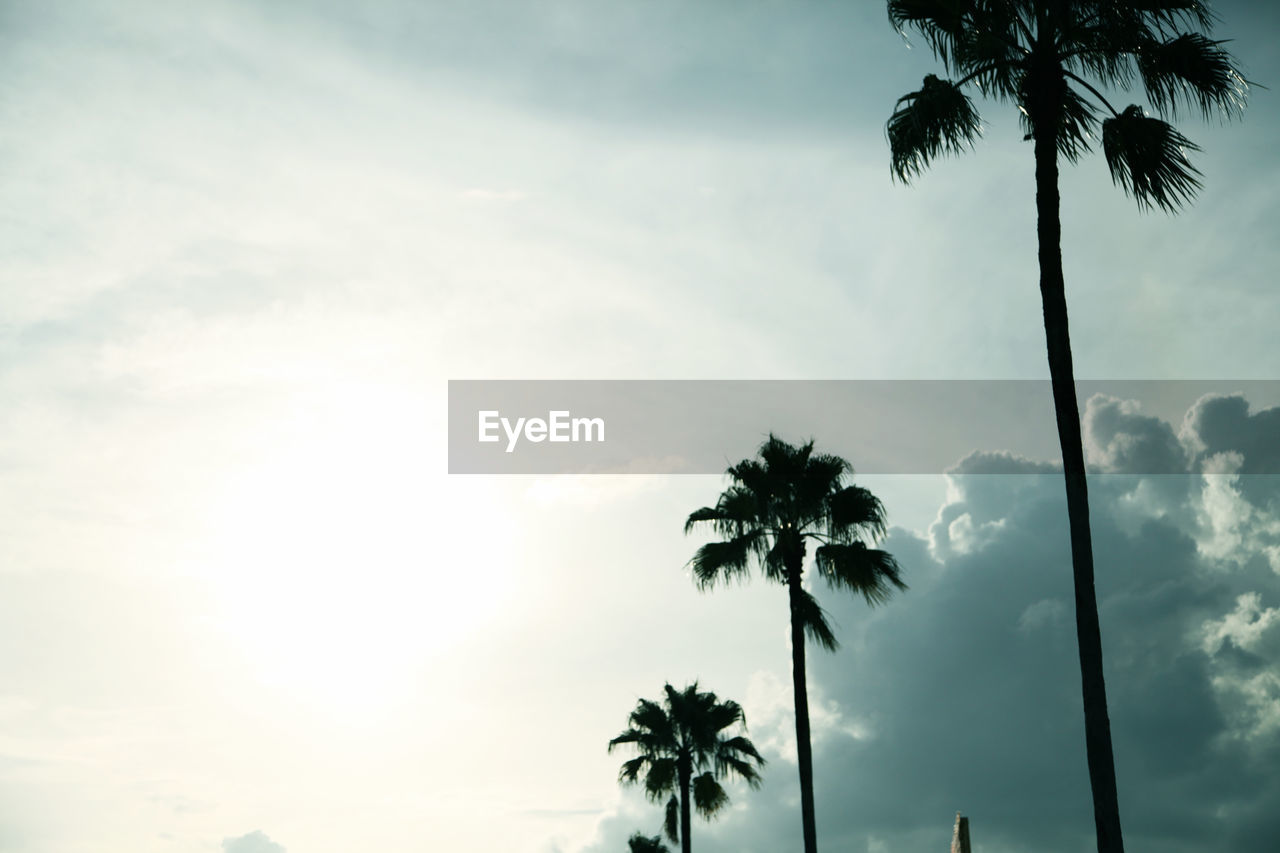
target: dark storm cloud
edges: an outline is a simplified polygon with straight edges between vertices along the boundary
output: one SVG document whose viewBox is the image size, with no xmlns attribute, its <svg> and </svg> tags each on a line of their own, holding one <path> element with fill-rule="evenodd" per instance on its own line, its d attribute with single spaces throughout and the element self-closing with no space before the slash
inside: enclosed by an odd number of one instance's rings
<svg viewBox="0 0 1280 853">
<path fill-rule="evenodd" d="M 950 473 L 950 493 L 925 541 L 896 529 L 884 545 L 906 566 L 912 589 L 878 610 L 822 589 L 819 596 L 841 628 L 842 651 L 810 656 L 810 682 L 853 728 L 828 731 L 814 746 L 819 835 L 828 849 L 881 851 L 945 849 L 956 810 L 972 816 L 974 841 L 988 851 L 1092 849 L 1093 825 L 1084 744 L 1064 494 L 1054 466 L 1008 454 L 980 453 L 964 458 Z M 1092 528 L 1120 799 L 1127 841 L 1135 849 L 1261 853 L 1274 845 L 1280 786 L 1272 772 L 1280 753 L 1280 578 L 1253 548 L 1252 532 L 1277 526 L 1277 517 L 1249 499 L 1236 478 L 1184 473 L 1198 456 L 1177 439 L 1172 426 L 1120 400 L 1096 398 L 1085 408 L 1091 458 L 1112 473 L 1091 478 Z M 745 810 L 701 831 L 697 846 L 704 851 L 797 850 L 801 847 L 794 766 L 772 754 L 765 789 L 740 795 Z M 1243 402 L 1216 397 L 1200 400 L 1188 414 L 1181 438 L 1248 459 L 1276 452 L 1280 431 L 1266 433 L 1267 411 L 1250 416 Z M 1234 548 L 1205 549 L 1204 540 L 1220 537 L 1227 513 L 1238 515 Z M 606 821 L 596 850 L 620 849 L 624 826 Z M 1130 475 L 1130 470 L 1162 470 L 1165 475 Z"/>
</svg>

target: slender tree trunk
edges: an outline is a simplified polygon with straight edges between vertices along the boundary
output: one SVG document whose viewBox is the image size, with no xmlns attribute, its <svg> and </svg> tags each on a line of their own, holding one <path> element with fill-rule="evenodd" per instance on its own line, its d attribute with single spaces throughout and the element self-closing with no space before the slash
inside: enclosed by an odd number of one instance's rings
<svg viewBox="0 0 1280 853">
<path fill-rule="evenodd" d="M 788 570 L 788 584 L 791 612 L 791 635 L 797 750 L 800 783 L 804 849 L 805 853 L 817 853 L 810 726 L 808 709 L 804 639 L 804 627 L 800 612 L 801 569 Z"/>
<path fill-rule="evenodd" d="M 678 772 L 681 795 L 680 802 L 680 837 L 682 853 L 691 853 L 691 840 L 690 836 L 691 824 L 690 802 L 691 768 L 687 759 L 681 758 L 678 765 Z"/>
<path fill-rule="evenodd" d="M 1063 461 L 1073 569 L 1076 619 L 1085 724 L 1087 761 L 1092 792 L 1099 853 L 1123 853 L 1114 761 L 1104 681 L 1102 645 L 1095 589 L 1087 488 L 1078 406 L 1075 391 L 1062 266 L 1057 157 L 1054 121 L 1041 121 L 1035 139 L 1037 223 L 1041 292 L 1052 390 Z"/>
</svg>

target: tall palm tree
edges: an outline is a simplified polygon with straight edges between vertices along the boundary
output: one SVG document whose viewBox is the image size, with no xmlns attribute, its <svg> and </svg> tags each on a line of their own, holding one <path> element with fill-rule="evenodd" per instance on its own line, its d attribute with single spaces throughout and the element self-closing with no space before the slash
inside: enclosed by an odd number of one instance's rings
<svg viewBox="0 0 1280 853">
<path fill-rule="evenodd" d="M 609 753 L 622 744 L 633 745 L 639 755 L 623 763 L 618 777 L 621 784 L 635 784 L 642 779 L 647 796 L 656 803 L 669 794 L 663 827 L 670 840 L 681 843 L 682 853 L 690 853 L 691 806 L 708 820 L 728 805 L 729 797 L 717 780 L 733 775 L 758 788 L 765 760 L 745 734 L 726 734 L 726 730 L 736 726 L 745 729 L 745 716 L 739 704 L 731 700 L 720 701 L 715 693 L 699 691 L 696 681 L 681 691 L 666 683 L 662 704 L 642 698 L 630 715 L 628 728 L 608 743 Z"/>
<path fill-rule="evenodd" d="M 866 489 L 844 483 L 852 468 L 838 456 L 813 453 L 814 441 L 794 447 L 772 435 L 759 449 L 759 458 L 746 460 L 727 469 L 732 484 L 720 496 L 715 506 L 698 509 L 689 516 L 685 528 L 687 534 L 699 523 L 709 523 L 724 540 L 703 544 L 689 563 L 696 581 L 703 590 L 747 575 L 754 561 L 768 579 L 786 585 L 789 597 L 794 698 L 803 832 L 805 853 L 817 853 L 804 640 L 806 635 L 829 651 L 839 644 L 816 599 L 802 584 L 808 539 L 819 542 L 814 554 L 817 571 L 830 585 L 859 593 L 872 605 L 885 601 L 895 588 L 905 589 L 897 562 L 886 552 L 869 548 L 861 539 L 881 537 L 885 530 L 885 512 L 879 500 Z"/>
<path fill-rule="evenodd" d="M 635 832 L 628 840 L 628 853 L 670 853 L 669 849 L 662 841 L 661 836 L 645 836 L 639 832 Z"/>
<path fill-rule="evenodd" d="M 1199 149 L 1161 117 L 1176 118 L 1179 109 L 1232 117 L 1243 111 L 1248 85 L 1221 43 L 1208 37 L 1213 20 L 1206 3 L 1195 0 L 888 0 L 889 19 L 901 32 L 910 27 L 921 33 L 954 81 L 927 74 L 920 89 L 901 97 L 887 125 L 893 174 L 906 183 L 940 154 L 962 152 L 980 133 L 980 119 L 963 87 L 1017 105 L 1027 139 L 1033 139 L 1040 283 L 1051 383 L 1063 461 L 1070 533 L 1087 752 L 1099 853 L 1119 853 L 1123 849 L 1103 671 L 1102 650 L 1095 591 L 1084 460 L 1068 330 L 1060 240 L 1058 157 L 1073 163 L 1088 150 L 1101 119 L 1101 144 L 1112 177 L 1143 208 L 1172 212 L 1189 202 L 1202 184 L 1186 153 Z M 1137 81 L 1159 118 L 1132 104 L 1117 112 L 1099 88 L 1128 89 Z"/>
</svg>

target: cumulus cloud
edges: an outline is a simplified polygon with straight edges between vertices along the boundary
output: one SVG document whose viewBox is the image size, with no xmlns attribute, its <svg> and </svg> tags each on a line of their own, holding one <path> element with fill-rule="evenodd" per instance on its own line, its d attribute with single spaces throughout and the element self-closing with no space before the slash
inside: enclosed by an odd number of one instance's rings
<svg viewBox="0 0 1280 853">
<path fill-rule="evenodd" d="M 1252 474 L 1280 472 L 1280 442 L 1276 438 L 1280 433 L 1280 406 L 1251 413 L 1249 404 L 1243 395 L 1210 394 L 1201 399 L 1187 412 L 1180 430 L 1180 439 L 1193 450 L 1198 461 L 1224 452 L 1233 451 L 1241 453 L 1243 462 L 1241 473 Z"/>
<path fill-rule="evenodd" d="M 795 735 L 794 696 L 792 683 L 769 671 L 761 671 L 754 674 L 748 683 L 744 706 L 751 727 L 750 732 L 754 743 L 770 761 L 780 760 L 794 766 L 798 762 Z M 843 737 L 862 739 L 871 737 L 873 733 L 868 721 L 850 718 L 838 703 L 825 695 L 820 685 L 814 684 L 809 689 L 809 706 L 812 746 L 819 750 L 829 739 Z"/>
<path fill-rule="evenodd" d="M 1141 414 L 1139 402 L 1131 400 L 1122 400 L 1098 393 L 1087 401 L 1083 418 L 1083 437 L 1087 460 L 1093 470 L 1104 472 L 1128 472 L 1148 474 L 1182 474 L 1188 472 L 1188 453 L 1169 423 L 1155 417 Z"/>
<path fill-rule="evenodd" d="M 1201 397 L 1186 413 L 1178 429 L 1161 419 L 1142 414 L 1139 403 L 1098 394 L 1088 400 L 1082 417 L 1086 456 L 1092 472 L 1119 476 L 1103 478 L 1095 492 L 1106 489 L 1114 498 L 1109 511 L 1120 527 L 1131 533 L 1149 520 L 1160 519 L 1193 533 L 1201 553 L 1224 569 L 1235 563 L 1263 560 L 1280 574 L 1280 431 L 1280 407 L 1253 412 L 1243 395 L 1214 394 Z"/>
<path fill-rule="evenodd" d="M 821 600 L 841 629 L 842 651 L 809 656 L 809 677 L 821 733 L 814 738 L 818 833 L 830 849 L 901 851 L 946 848 L 955 811 L 971 815 L 975 842 L 989 853 L 1030 849 L 1084 851 L 1093 844 L 1093 819 L 1086 763 L 1064 489 L 1055 464 L 1006 454 L 974 453 L 949 471 L 947 497 L 926 539 L 895 529 L 884 545 L 904 566 L 912 589 L 874 611 L 855 598 L 819 590 Z M 1262 441 L 1270 412 L 1250 414 L 1242 399 L 1215 397 L 1196 402 L 1178 430 L 1127 401 L 1095 397 L 1083 415 L 1091 461 L 1101 473 L 1089 480 L 1096 574 L 1122 813 L 1128 842 L 1136 849 L 1262 853 L 1276 838 L 1280 783 L 1273 773 L 1280 751 L 1280 584 L 1265 550 L 1278 520 L 1272 483 L 1248 482 L 1280 444 L 1280 429 Z M 743 793 L 726 819 L 702 831 L 696 844 L 705 851 L 800 850 L 797 786 L 792 763 L 774 761 L 761 791 Z M 779 757 L 787 756 L 788 684 L 759 675 L 748 694 L 754 732 Z M 602 834 L 586 851 L 620 849 L 622 825 L 614 835 Z M 854 720 L 863 736 L 840 729 Z"/>
<path fill-rule="evenodd" d="M 228 838 L 223 840 L 222 847 L 225 853 L 286 853 L 285 847 L 273 841 L 264 833 L 260 830 L 256 830 L 245 835 L 235 838 Z"/>
<path fill-rule="evenodd" d="M 1181 441 L 1193 454 L 1193 469 L 1203 475 L 1200 517 L 1207 534 L 1202 547 L 1206 554 L 1220 561 L 1241 564 L 1263 561 L 1280 575 L 1280 407 L 1252 412 L 1243 395 L 1209 395 L 1198 401 L 1186 415 L 1179 433 Z"/>
<path fill-rule="evenodd" d="M 1009 514 L 1028 491 L 1042 487 L 1039 477 L 1061 471 L 1061 467 L 1029 459 L 1007 452 L 973 452 L 948 469 L 948 497 L 929 532 L 932 548 L 936 556 L 943 558 L 953 553 L 960 554 L 972 552 L 992 540 L 1007 524 Z"/>
<path fill-rule="evenodd" d="M 1211 654 L 1219 650 L 1224 642 L 1230 641 L 1240 648 L 1252 652 L 1260 643 L 1264 634 L 1270 626 L 1280 621 L 1280 608 L 1272 607 L 1263 608 L 1260 603 L 1260 596 L 1256 591 L 1238 596 L 1235 609 L 1218 620 L 1207 620 L 1204 624 L 1205 639 L 1204 646 L 1205 652 Z"/>
</svg>

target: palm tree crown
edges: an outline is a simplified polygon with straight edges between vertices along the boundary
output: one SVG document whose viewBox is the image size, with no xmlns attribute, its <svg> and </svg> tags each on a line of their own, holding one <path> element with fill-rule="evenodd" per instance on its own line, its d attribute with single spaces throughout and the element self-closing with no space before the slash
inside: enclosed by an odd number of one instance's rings
<svg viewBox="0 0 1280 853">
<path fill-rule="evenodd" d="M 727 469 L 732 482 L 713 507 L 700 508 L 687 517 L 686 534 L 700 523 L 710 523 L 724 540 L 703 544 L 689 564 L 700 588 L 707 589 L 719 582 L 745 578 L 754 559 L 768 579 L 784 584 L 800 580 L 809 539 L 819 543 L 814 553 L 817 572 L 831 585 L 861 594 L 870 605 L 884 602 L 895 589 L 906 589 L 898 564 L 887 552 L 868 548 L 862 540 L 884 535 L 886 518 L 883 505 L 868 489 L 843 483 L 852 470 L 848 462 L 838 456 L 815 453 L 813 440 L 797 448 L 771 435 L 759 450 L 759 459 L 748 459 Z M 814 595 L 800 586 L 798 616 L 807 635 L 828 650 L 838 649 L 838 642 Z"/>
<path fill-rule="evenodd" d="M 887 127 L 894 175 L 905 182 L 918 175 L 940 153 L 958 153 L 981 133 L 980 119 L 963 87 L 971 83 L 981 94 L 1016 103 L 1028 138 L 1046 139 L 1071 163 L 1089 150 L 1101 115 L 1102 146 L 1112 179 L 1145 208 L 1178 209 L 1201 187 L 1198 173 L 1185 154 L 1198 148 L 1161 117 L 1175 118 L 1188 107 L 1205 115 L 1238 116 L 1244 108 L 1248 85 L 1221 41 L 1207 37 L 1214 19 L 1206 4 L 1197 0 L 1104 0 L 1093 2 L 1042 0 L 888 0 L 889 20 L 901 30 L 911 27 L 920 32 L 955 82 L 928 75 L 919 90 L 901 97 Z M 1130 89 L 1137 80 L 1158 117 L 1149 116 L 1138 104 L 1117 111 L 1098 88 Z"/>
<path fill-rule="evenodd" d="M 629 718 L 628 728 L 609 742 L 609 752 L 624 744 L 634 745 L 638 756 L 623 763 L 619 773 L 619 783 L 632 784 L 643 781 L 646 794 L 654 803 L 669 795 L 663 827 L 672 841 L 679 841 L 685 853 L 690 850 L 689 823 L 690 804 L 707 820 L 717 815 L 730 801 L 719 780 L 733 775 L 758 788 L 761 781 L 759 770 L 766 763 L 752 742 L 743 734 L 729 734 L 725 731 L 737 726 L 745 729 L 745 716 L 739 704 L 731 700 L 721 700 L 712 692 L 699 691 L 696 681 L 681 691 L 666 683 L 662 704 L 641 698 Z"/>
<path fill-rule="evenodd" d="M 753 561 L 759 565 L 766 577 L 787 586 L 790 608 L 792 667 L 804 853 L 817 853 L 804 639 L 806 634 L 830 651 L 839 645 L 818 601 L 802 584 L 807 545 L 811 539 L 819 543 L 814 553 L 816 570 L 831 585 L 861 594 L 870 605 L 885 601 L 895 589 L 906 589 L 898 563 L 886 552 L 868 548 L 861 538 L 877 538 L 885 532 L 885 512 L 879 500 L 866 489 L 844 483 L 852 468 L 841 457 L 815 453 L 813 440 L 797 448 L 771 435 L 759 450 L 759 458 L 746 460 L 728 469 L 732 484 L 720 496 L 715 506 L 702 508 L 689 515 L 685 528 L 687 534 L 699 523 L 709 523 L 725 539 L 704 544 L 689 562 L 698 585 L 705 590 L 718 582 L 746 577 Z"/>
</svg>

